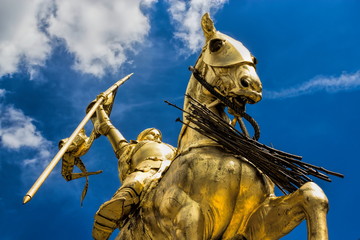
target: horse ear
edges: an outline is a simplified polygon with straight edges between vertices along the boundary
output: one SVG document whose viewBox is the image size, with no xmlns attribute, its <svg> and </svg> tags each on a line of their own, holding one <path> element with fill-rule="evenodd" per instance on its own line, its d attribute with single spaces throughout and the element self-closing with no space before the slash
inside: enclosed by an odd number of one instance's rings
<svg viewBox="0 0 360 240">
<path fill-rule="evenodd" d="M 205 13 L 202 18 L 201 20 L 201 24 L 204 34 L 205 37 L 207 41 L 212 38 L 212 36 L 216 33 L 216 29 L 212 20 L 210 17 L 209 13 Z"/>
</svg>

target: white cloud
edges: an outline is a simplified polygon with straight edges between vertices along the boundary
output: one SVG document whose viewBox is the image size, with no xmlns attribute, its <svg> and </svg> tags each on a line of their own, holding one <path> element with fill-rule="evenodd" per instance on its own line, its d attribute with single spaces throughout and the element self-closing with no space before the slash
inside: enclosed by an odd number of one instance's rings
<svg viewBox="0 0 360 240">
<path fill-rule="evenodd" d="M 191 52 L 194 53 L 202 47 L 203 43 L 203 36 L 202 31 L 200 25 L 200 20 L 203 14 L 210 11 L 212 15 L 218 10 L 223 7 L 224 4 L 228 2 L 228 0 L 192 0 L 188 1 L 184 0 L 167 0 L 170 6 L 169 8 L 169 12 L 172 18 L 174 26 L 176 26 L 177 30 L 174 34 L 176 38 L 180 39 Z"/>
<path fill-rule="evenodd" d="M 1 146 L 9 149 L 16 150 L 22 147 L 36 148 L 40 148 L 44 145 L 49 145 L 48 141 L 43 137 L 39 131 L 37 131 L 32 119 L 24 115 L 22 111 L 11 106 L 5 106 L 1 105 L 0 107 L 2 113 L 0 117 L 0 132 Z"/>
<path fill-rule="evenodd" d="M 344 73 L 337 77 L 331 76 L 330 77 L 320 76 L 314 78 L 307 82 L 306 82 L 299 86 L 281 90 L 279 91 L 266 91 L 264 94 L 266 98 L 271 99 L 288 98 L 295 97 L 308 94 L 319 91 L 334 92 L 344 91 L 355 90 L 360 88 L 360 70 L 352 74 Z"/>
<path fill-rule="evenodd" d="M 75 62 L 73 66 L 78 71 L 101 77 L 108 71 L 116 71 L 126 62 L 128 53 L 138 51 L 138 46 L 145 43 L 146 38 L 150 30 L 149 16 L 145 15 L 143 10 L 151 7 L 159 0 L 35 0 L 31 1 L 25 0 L 3 0 L 0 4 L 0 77 L 17 72 L 20 66 L 25 66 L 32 77 L 36 75 L 37 68 L 44 65 L 52 50 L 59 42 L 65 45 L 69 53 L 73 54 Z M 177 30 L 173 35 L 184 43 L 187 51 L 194 53 L 202 46 L 203 39 L 200 27 L 200 18 L 206 12 L 214 13 L 224 5 L 228 0 L 167 0 L 169 7 L 169 13 Z"/>
<path fill-rule="evenodd" d="M 31 1 L 25 0 L 2 0 L 0 4 L 0 77 L 7 74 L 11 74 L 17 71 L 20 63 L 24 63 L 28 70 L 32 70 L 34 67 L 43 66 L 46 59 L 51 51 L 49 40 L 44 33 L 39 30 L 39 24 L 41 20 L 39 12 L 43 5 L 44 0 L 35 0 Z"/>
<path fill-rule="evenodd" d="M 4 105 L 0 103 L 0 109 L 1 113 L 0 120 L 0 147 L 1 147 L 10 151 L 16 151 L 25 148 L 32 151 L 27 151 L 30 157 L 21 161 L 15 161 L 14 163 L 19 165 L 27 171 L 36 172 L 38 168 L 42 169 L 46 166 L 50 159 L 51 151 L 54 147 L 52 146 L 51 142 L 45 139 L 33 123 L 33 119 L 25 115 L 21 110 L 17 109 L 10 105 Z"/>
<path fill-rule="evenodd" d="M 142 0 L 141 3 L 141 4 L 146 7 L 150 7 L 155 3 L 159 1 L 157 0 Z"/>
<path fill-rule="evenodd" d="M 135 51 L 136 44 L 143 42 L 150 29 L 149 20 L 141 11 L 140 6 L 145 6 L 149 7 L 155 1 L 127 0 L 120 1 L 116 0 L 79 0 L 75 1 L 71 0 L 56 1 L 56 13 L 50 18 L 48 30 L 51 36 L 60 38 L 64 40 L 69 51 L 75 55 L 75 69 L 85 73 L 90 73 L 99 77 L 103 75 L 106 69 L 111 70 L 115 70 L 121 66 L 126 60 L 126 53 L 130 50 Z"/>
<path fill-rule="evenodd" d="M 56 39 L 61 39 L 66 46 L 68 51 L 74 55 L 75 61 L 74 68 L 80 72 L 87 73 L 100 77 L 108 70 L 116 70 L 127 60 L 126 55 L 129 51 L 135 51 L 137 44 L 143 43 L 150 29 L 148 17 L 140 10 L 151 7 L 158 0 L 60 0 L 47 1 L 43 0 L 3 0 L 0 4 L 0 77 L 18 71 L 20 63 L 24 63 L 30 73 L 34 76 L 34 70 L 38 66 L 43 66 L 51 51 Z"/>
</svg>

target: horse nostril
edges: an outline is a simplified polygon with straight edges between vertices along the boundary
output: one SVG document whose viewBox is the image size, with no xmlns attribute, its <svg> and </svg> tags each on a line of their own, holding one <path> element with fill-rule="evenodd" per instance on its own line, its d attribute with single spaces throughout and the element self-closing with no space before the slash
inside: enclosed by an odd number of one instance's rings
<svg viewBox="0 0 360 240">
<path fill-rule="evenodd" d="M 249 86 L 249 82 L 246 78 L 242 78 L 240 81 L 241 85 L 245 88 L 248 88 Z"/>
</svg>

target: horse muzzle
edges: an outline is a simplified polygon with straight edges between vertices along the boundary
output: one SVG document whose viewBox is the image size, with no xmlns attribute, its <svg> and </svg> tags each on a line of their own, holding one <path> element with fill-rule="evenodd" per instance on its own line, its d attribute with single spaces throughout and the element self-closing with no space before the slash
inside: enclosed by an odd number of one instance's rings
<svg viewBox="0 0 360 240">
<path fill-rule="evenodd" d="M 247 90 L 241 89 L 237 91 L 236 97 L 232 97 L 236 99 L 237 99 L 238 102 L 242 102 L 252 104 L 254 104 L 258 102 L 262 99 L 262 94 L 261 92 L 257 92 L 252 90 Z"/>
<path fill-rule="evenodd" d="M 262 86 L 260 81 L 258 77 L 257 76 L 252 78 L 250 77 L 243 77 L 236 83 L 236 87 L 230 91 L 229 96 L 247 103 L 253 104 L 259 102 L 262 98 Z"/>
</svg>

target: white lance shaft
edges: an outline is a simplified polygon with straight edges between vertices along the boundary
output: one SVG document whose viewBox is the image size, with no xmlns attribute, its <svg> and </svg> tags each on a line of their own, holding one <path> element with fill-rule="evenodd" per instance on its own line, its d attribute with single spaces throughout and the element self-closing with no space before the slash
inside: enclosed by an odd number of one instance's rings
<svg viewBox="0 0 360 240">
<path fill-rule="evenodd" d="M 91 109 L 86 115 L 63 146 L 54 157 L 52 160 L 36 181 L 24 197 L 23 200 L 23 205 L 30 201 L 44 182 L 60 160 L 76 137 L 93 115 L 98 107 L 104 100 L 107 96 L 115 90 L 126 81 L 134 74 L 132 73 L 118 81 L 103 93 L 99 95 L 99 97 Z"/>
</svg>

